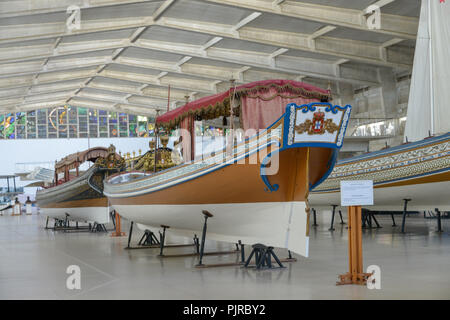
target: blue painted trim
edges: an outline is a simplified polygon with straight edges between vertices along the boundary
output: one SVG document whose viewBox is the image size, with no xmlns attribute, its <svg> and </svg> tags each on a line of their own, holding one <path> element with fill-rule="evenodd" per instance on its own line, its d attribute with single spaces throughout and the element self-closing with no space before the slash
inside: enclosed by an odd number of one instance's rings
<svg viewBox="0 0 450 320">
<path fill-rule="evenodd" d="M 378 182 L 376 184 L 374 181 L 374 185 L 380 185 L 395 182 L 401 181 L 408 180 L 425 176 L 432 175 L 444 172 L 450 171 L 450 167 L 430 172 L 420 174 L 412 176 L 395 179 Z M 326 189 L 317 191 L 313 191 L 313 192 L 318 193 L 322 193 L 329 192 L 338 191 L 341 189 L 339 188 L 334 188 L 332 189 Z"/>
<path fill-rule="evenodd" d="M 264 190 L 267 192 L 271 192 L 276 191 L 279 189 L 279 185 L 277 184 L 271 185 L 266 174 L 265 173 L 265 169 L 266 171 L 265 165 L 268 163 L 272 156 L 272 154 L 279 153 L 280 149 L 278 149 L 273 152 L 269 153 L 261 162 L 260 169 L 260 176 L 267 187 L 268 188 Z"/>
<path fill-rule="evenodd" d="M 379 156 L 397 152 L 404 151 L 418 147 L 420 147 L 435 143 L 444 140 L 450 139 L 450 132 L 439 136 L 433 137 L 418 141 L 409 143 L 404 145 L 401 145 L 382 150 L 377 151 L 357 156 L 339 161 L 338 165 L 342 164 L 346 164 L 362 160 L 364 160 Z"/>
<path fill-rule="evenodd" d="M 291 116 L 296 116 L 295 115 L 298 109 L 302 109 L 302 113 L 313 112 L 317 110 L 317 107 L 326 107 L 324 112 L 331 112 L 335 115 L 339 110 L 344 112 L 343 118 L 345 116 L 345 112 L 349 112 L 347 120 L 343 123 L 342 123 L 336 136 L 339 137 L 339 136 L 343 130 L 342 136 L 346 136 L 345 135 L 352 108 L 349 104 L 343 107 L 325 102 L 313 102 L 315 103 L 306 104 L 298 106 L 297 104 L 293 103 L 287 104 L 284 116 L 283 137 L 283 147 L 276 152 L 280 152 L 290 148 L 313 147 L 317 147 L 334 149 L 328 164 L 328 169 L 322 178 L 313 185 L 309 185 L 309 189 L 312 190 L 323 182 L 331 173 L 334 168 L 338 155 L 338 151 L 342 146 L 342 144 L 321 142 L 306 142 L 294 143 L 290 145 L 288 144 Z M 272 192 L 277 191 L 279 186 L 277 185 L 272 186 L 269 181 L 266 175 L 264 174 L 263 165 L 261 165 L 261 178 L 268 188 L 265 190 Z M 294 115 L 291 114 L 291 108 L 295 107 Z M 272 154 L 270 154 L 262 161 L 264 162 Z"/>
<path fill-rule="evenodd" d="M 328 169 L 322 178 L 317 182 L 313 185 L 310 186 L 310 191 L 317 187 L 319 185 L 325 180 L 326 180 L 333 170 L 335 166 L 337 157 L 338 157 L 338 153 L 339 153 L 337 149 L 336 148 L 333 152 L 332 156 L 329 161 L 328 165 Z"/>
</svg>

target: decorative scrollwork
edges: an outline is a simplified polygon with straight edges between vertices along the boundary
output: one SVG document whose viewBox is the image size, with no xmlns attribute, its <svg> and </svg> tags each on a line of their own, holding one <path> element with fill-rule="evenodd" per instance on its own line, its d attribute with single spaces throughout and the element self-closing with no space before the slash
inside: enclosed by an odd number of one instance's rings
<svg viewBox="0 0 450 320">
<path fill-rule="evenodd" d="M 125 168 L 125 161 L 122 157 L 118 157 L 118 156 L 115 151 L 117 151 L 112 143 L 108 149 L 108 155 L 105 157 L 98 157 L 95 162 L 95 166 L 99 169 L 115 171 L 119 171 Z"/>
<path fill-rule="evenodd" d="M 181 158 L 176 151 L 166 147 L 156 149 L 156 158 L 155 155 L 155 151 L 153 150 L 149 151 L 139 158 L 133 167 L 133 170 L 151 171 L 155 171 L 155 158 L 156 160 L 156 171 L 164 170 L 175 166 L 182 163 L 182 159 Z"/>
</svg>

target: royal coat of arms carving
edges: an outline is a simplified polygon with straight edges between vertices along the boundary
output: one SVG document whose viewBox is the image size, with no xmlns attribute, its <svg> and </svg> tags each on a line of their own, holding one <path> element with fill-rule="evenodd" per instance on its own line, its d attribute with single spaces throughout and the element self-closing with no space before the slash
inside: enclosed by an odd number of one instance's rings
<svg viewBox="0 0 450 320">
<path fill-rule="evenodd" d="M 304 122 L 300 124 L 295 126 L 295 130 L 298 134 L 307 133 L 310 135 L 323 134 L 327 131 L 329 133 L 333 133 L 339 130 L 339 126 L 334 123 L 332 119 L 325 119 L 325 112 L 319 111 L 314 113 L 312 121 L 308 119 Z"/>
</svg>

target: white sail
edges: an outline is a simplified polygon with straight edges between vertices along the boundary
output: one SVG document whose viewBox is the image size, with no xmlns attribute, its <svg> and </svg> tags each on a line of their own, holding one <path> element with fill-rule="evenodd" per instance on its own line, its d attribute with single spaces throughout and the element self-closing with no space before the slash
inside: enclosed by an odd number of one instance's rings
<svg viewBox="0 0 450 320">
<path fill-rule="evenodd" d="M 439 0 L 423 0 L 422 2 L 411 83 L 405 133 L 405 140 L 412 141 L 420 140 L 432 134 L 442 134 L 450 131 L 450 49 L 450 0 L 443 1 Z"/>
</svg>

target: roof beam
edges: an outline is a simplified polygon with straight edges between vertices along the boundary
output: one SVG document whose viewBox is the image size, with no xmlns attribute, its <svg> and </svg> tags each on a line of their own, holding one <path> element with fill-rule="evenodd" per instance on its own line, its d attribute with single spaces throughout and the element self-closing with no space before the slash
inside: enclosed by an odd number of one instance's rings
<svg viewBox="0 0 450 320">
<path fill-rule="evenodd" d="M 329 25 L 328 25 L 319 29 L 309 36 L 308 38 L 313 40 L 319 37 L 336 29 L 337 27 Z"/>
<path fill-rule="evenodd" d="M 152 0 L 115 0 L 103 1 L 75 0 L 47 0 L 43 1 L 33 0 L 9 0 L 4 1 L 0 1 L 0 18 L 26 16 L 49 13 L 65 12 L 70 5 L 76 5 L 83 9 L 91 8 L 112 7 L 127 4 L 134 4 L 146 2 L 155 2 Z"/>
<path fill-rule="evenodd" d="M 74 106 L 85 107 L 95 107 L 95 108 L 111 110 L 115 111 L 119 110 L 121 111 L 125 111 L 129 110 L 130 113 L 136 113 L 138 112 L 143 115 L 154 115 L 157 109 L 163 106 L 163 104 L 159 105 L 155 105 L 154 107 L 150 106 L 146 106 L 128 103 L 120 103 L 109 101 L 104 101 L 88 98 L 75 97 L 69 100 L 70 105 Z"/>
<path fill-rule="evenodd" d="M 122 72 L 106 70 L 99 74 L 100 76 L 108 78 L 121 80 L 132 81 L 158 86 L 162 86 L 166 87 L 170 84 L 172 88 L 188 91 L 197 91 L 211 94 L 215 93 L 210 88 L 209 90 L 207 85 L 204 84 L 210 84 L 210 81 L 206 82 L 197 82 L 191 79 L 176 78 L 172 78 L 166 77 L 162 79 L 159 79 L 155 76 L 151 76 L 140 74 L 134 74 Z"/>
<path fill-rule="evenodd" d="M 221 37 L 215 37 L 213 38 L 207 42 L 202 46 L 202 50 L 205 50 L 213 46 L 222 40 L 224 39 Z"/>
<path fill-rule="evenodd" d="M 378 1 L 370 5 L 372 6 L 376 6 L 380 8 L 381 8 L 395 1 L 396 0 L 378 0 Z"/>
<path fill-rule="evenodd" d="M 152 17 L 154 21 L 157 21 L 162 15 L 176 0 L 165 0 L 161 6 L 153 13 Z"/>
<path fill-rule="evenodd" d="M 95 42 L 91 45 L 98 48 L 116 48 L 127 47 L 137 40 L 144 30 L 143 26 L 157 25 L 174 29 L 204 33 L 216 37 L 209 42 L 205 43 L 206 49 L 226 37 L 293 49 L 297 49 L 317 53 L 325 54 L 334 56 L 387 67 L 397 67 L 408 69 L 412 68 L 413 54 L 392 48 L 393 54 L 390 55 L 390 60 L 386 60 L 380 53 L 380 47 L 377 43 L 336 38 L 324 37 L 325 33 L 330 31 L 333 26 L 327 26 L 312 35 L 257 28 L 243 27 L 238 31 L 234 30 L 232 25 L 223 25 L 206 22 L 163 17 L 155 24 L 150 16 L 147 20 L 141 17 L 135 21 L 131 19 L 123 21 L 109 20 L 101 23 L 89 21 L 82 24 L 82 29 L 75 32 L 79 34 L 88 33 L 103 30 L 114 30 L 126 28 L 133 26 L 137 29 L 130 39 L 123 39 L 109 42 L 105 44 Z M 30 36 L 34 39 L 46 38 L 47 34 L 43 33 Z M 66 44 L 57 50 L 58 54 L 71 46 Z M 18 60 L 15 56 L 5 51 L 4 56 L 9 56 L 11 60 Z M 72 47 L 80 46 L 80 50 L 90 50 L 79 44 L 73 44 Z M 22 38 L 27 37 L 28 33 L 21 35 L 16 35 Z M 22 26 L 14 26 L 14 30 L 20 30 Z M 17 39 L 4 40 L 0 42 L 9 42 Z M 90 25 L 95 26 L 95 30 L 89 29 Z M 141 26 L 135 26 L 141 19 Z M 5 29 L 4 35 L 8 34 Z"/>
<path fill-rule="evenodd" d="M 168 18 L 164 17 L 156 24 L 161 26 L 180 30 L 204 33 L 214 36 L 226 37 L 274 46 L 301 50 L 304 51 L 329 55 L 387 67 L 397 67 L 407 69 L 412 68 L 413 54 L 395 51 L 400 58 L 395 61 L 385 61 L 380 54 L 378 43 L 320 36 L 320 32 L 324 34 L 331 31 L 331 26 L 321 30 L 315 35 L 281 31 L 249 27 L 245 27 L 239 30 L 237 35 L 235 32 L 230 31 L 229 26 L 220 25 L 208 22 L 194 21 L 175 18 Z M 311 37 L 314 38 L 314 45 L 311 45 Z"/>
<path fill-rule="evenodd" d="M 205 1 L 221 5 L 225 5 L 287 16 L 317 22 L 339 26 L 380 33 L 389 34 L 395 37 L 410 39 L 415 39 L 417 33 L 418 23 L 418 19 L 416 18 L 401 16 L 397 15 L 381 14 L 382 25 L 380 29 L 369 30 L 363 18 L 363 14 L 360 10 L 348 9 L 340 7 L 320 5 L 296 1 L 284 1 L 278 5 L 274 6 L 272 2 L 268 2 L 263 0 L 205 0 Z"/>
<path fill-rule="evenodd" d="M 259 12 L 253 12 L 245 18 L 240 21 L 235 25 L 232 26 L 231 29 L 234 32 L 238 31 L 241 28 L 252 21 L 259 17 L 262 14 Z"/>
<path fill-rule="evenodd" d="M 386 48 L 394 45 L 404 41 L 404 39 L 394 38 L 392 39 L 387 41 L 383 43 L 382 43 L 380 47 L 382 48 Z"/>
<path fill-rule="evenodd" d="M 379 83 L 368 78 L 366 72 L 360 72 L 355 71 L 347 73 L 348 77 L 344 76 L 337 78 L 333 71 L 327 71 L 328 67 L 332 68 L 332 64 L 317 60 L 313 64 L 311 59 L 305 60 L 293 57 L 286 59 L 293 61 L 288 65 L 279 63 L 275 66 L 270 64 L 269 54 L 262 54 L 250 51 L 225 49 L 212 47 L 207 50 L 207 58 L 213 60 L 240 64 L 258 68 L 264 68 L 273 71 L 284 72 L 290 74 L 297 74 L 320 78 L 353 83 L 364 83 L 368 85 L 375 85 Z M 142 48 L 146 48 L 159 51 L 183 54 L 202 58 L 204 55 L 201 46 L 192 46 L 188 49 L 184 46 L 180 44 L 175 44 L 170 42 L 141 39 L 135 44 Z M 319 72 L 313 67 L 318 66 Z"/>
</svg>

